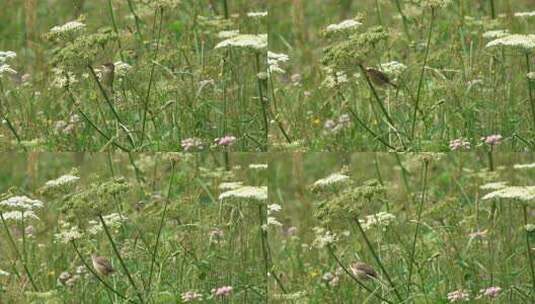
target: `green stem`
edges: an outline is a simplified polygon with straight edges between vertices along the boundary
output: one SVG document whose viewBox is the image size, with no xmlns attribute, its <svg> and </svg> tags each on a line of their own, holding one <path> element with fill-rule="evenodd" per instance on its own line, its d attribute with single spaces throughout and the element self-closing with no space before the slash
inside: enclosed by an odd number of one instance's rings
<svg viewBox="0 0 535 304">
<path fill-rule="evenodd" d="M 531 232 L 526 231 L 526 236 L 527 254 L 531 273 L 531 277 L 532 281 L 533 289 L 535 292 L 535 270 L 532 256 L 531 251 L 530 237 L 529 234 Z M 523 203 L 523 213 L 525 228 L 527 227 L 528 223 L 528 216 L 527 205 Z"/>
<path fill-rule="evenodd" d="M 496 13 L 494 0 L 490 0 L 491 14 L 492 19 L 495 19 L 496 17 Z"/>
<path fill-rule="evenodd" d="M 266 103 L 264 100 L 264 96 L 262 87 L 262 83 L 260 78 L 258 78 L 258 74 L 261 72 L 260 59 L 260 53 L 256 51 L 255 56 L 255 61 L 257 73 L 257 78 L 259 97 L 261 105 L 263 118 L 264 128 L 264 141 L 265 141 L 263 145 L 264 147 L 263 151 L 267 150 L 269 127 L 267 114 Z"/>
<path fill-rule="evenodd" d="M 431 8 L 431 17 L 429 29 L 428 34 L 426 47 L 424 59 L 422 66 L 418 84 L 417 93 L 413 114 L 411 130 L 411 138 L 414 138 L 415 129 L 418 110 L 419 108 L 419 104 L 423 82 L 425 71 L 429 54 L 432 32 L 434 24 L 435 14 L 434 8 Z"/>
<path fill-rule="evenodd" d="M 376 102 L 381 110 L 381 111 L 390 125 L 395 131 L 396 129 L 394 125 L 395 125 L 386 108 L 379 96 L 369 77 L 365 67 L 361 64 L 359 64 L 359 68 L 360 67 L 365 78 L 375 98 Z"/>
<path fill-rule="evenodd" d="M 163 8 L 160 8 L 160 20 L 158 33 L 157 38 L 156 50 L 155 51 L 149 78 L 149 82 L 146 96 L 145 97 L 143 116 L 142 123 L 142 129 L 141 136 L 140 145 L 142 147 L 145 134 L 146 120 L 148 110 L 150 94 L 153 82 L 155 68 L 156 66 L 156 61 L 159 50 L 162 29 L 163 19 L 163 12 L 164 12 Z"/>
<path fill-rule="evenodd" d="M 168 187 L 167 196 L 166 201 L 165 199 L 164 209 L 160 220 L 156 243 L 153 250 L 151 263 L 149 275 L 149 279 L 148 283 L 147 290 L 150 291 L 152 279 L 153 269 L 154 264 L 156 259 L 157 251 L 162 230 L 163 230 L 165 220 L 172 187 L 175 173 L 175 163 L 173 160 L 172 165 L 171 174 Z"/>
<path fill-rule="evenodd" d="M 123 53 L 123 51 L 120 36 L 118 29 L 114 12 L 112 4 L 112 0 L 108 0 L 108 8 L 112 22 L 113 27 L 114 31 L 117 36 L 117 44 L 118 42 L 120 56 L 122 61 L 124 62 L 125 60 Z"/>
<path fill-rule="evenodd" d="M 25 262 L 17 248 L 16 244 L 9 230 L 9 228 L 5 219 L 2 212 L 0 212 L 0 218 L 2 222 L 6 233 L 18 260 L 20 260 L 32 286 L 35 291 L 39 291 L 31 274 Z"/>
<path fill-rule="evenodd" d="M 393 289 L 396 296 L 400 302 L 404 302 L 394 283 L 383 264 L 381 260 L 375 251 L 365 232 L 360 223 L 358 219 L 359 218 L 355 218 L 353 219 L 359 229 L 360 232 L 366 244 L 372 255 L 381 269 L 385 276 L 385 277 Z"/>
<path fill-rule="evenodd" d="M 403 24 L 404 32 L 406 35 L 408 40 L 411 41 L 410 32 L 408 26 L 408 22 L 407 18 L 403 12 L 402 9 L 401 5 L 399 0 L 394 0 L 396 7 L 402 19 Z"/>
<path fill-rule="evenodd" d="M 259 203 L 258 209 L 259 207 L 260 235 L 262 246 L 262 250 L 265 270 L 264 273 L 266 275 L 270 272 L 270 268 L 269 255 L 267 248 L 267 232 L 264 228 L 266 224 L 265 213 L 263 209 L 263 205 Z M 266 304 L 267 302 L 268 292 L 267 281 L 267 277 L 265 280 L 265 288 Z"/>
<path fill-rule="evenodd" d="M 136 31 L 140 44 L 143 45 L 143 38 L 140 27 L 140 19 L 136 12 L 132 3 L 132 0 L 127 0 L 129 9 L 132 14 L 134 17 L 136 29 Z"/>
<path fill-rule="evenodd" d="M 396 148 L 391 145 L 384 140 L 367 126 L 366 125 L 351 108 L 348 108 L 348 110 L 351 114 L 357 123 L 367 131 L 373 138 L 377 140 L 386 147 L 392 150 L 396 150 Z"/>
<path fill-rule="evenodd" d="M 225 19 L 228 19 L 229 17 L 229 12 L 227 0 L 221 0 L 223 1 L 224 15 Z"/>
<path fill-rule="evenodd" d="M 409 262 L 409 269 L 407 283 L 409 294 L 411 290 L 411 283 L 413 267 L 415 263 L 414 258 L 416 251 L 416 245 L 420 227 L 421 218 L 423 210 L 423 206 L 425 201 L 425 197 L 427 186 L 428 165 L 428 161 L 424 159 L 423 174 L 423 185 L 420 202 L 418 207 L 417 214 L 417 220 L 416 227 L 412 243 Z"/>
<path fill-rule="evenodd" d="M 533 121 L 533 127 L 535 132 L 535 101 L 532 93 L 531 86 L 531 79 L 527 78 L 528 83 L 527 84 L 529 96 L 530 104 L 531 108 L 531 112 Z M 527 71 L 528 75 L 531 71 L 530 64 L 530 60 L 529 55 L 527 52 L 525 56 L 526 57 L 526 61 Z"/>
<path fill-rule="evenodd" d="M 141 303 L 144 303 L 144 301 L 141 293 L 137 287 L 130 273 L 119 252 L 106 224 L 101 214 L 98 215 L 98 216 L 102 226 L 103 226 L 106 235 L 112 246 L 113 250 L 119 261 L 132 287 L 134 288 L 135 292 Z"/>
</svg>

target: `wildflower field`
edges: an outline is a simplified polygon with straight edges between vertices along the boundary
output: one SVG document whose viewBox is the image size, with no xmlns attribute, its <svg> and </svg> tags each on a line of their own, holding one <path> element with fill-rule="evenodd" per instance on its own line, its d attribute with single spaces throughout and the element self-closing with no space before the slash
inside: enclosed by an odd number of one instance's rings
<svg viewBox="0 0 535 304">
<path fill-rule="evenodd" d="M 69 154 L 43 153 L 37 154 L 0 156 L 3 165 L 0 171 L 0 231 L 0 303 L 257 303 L 263 303 L 267 293 L 266 273 L 267 261 L 267 243 L 266 232 L 260 228 L 266 225 L 266 159 L 261 155 L 233 154 L 228 157 L 229 170 L 225 170 L 225 159 L 221 153 L 216 155 L 200 154 L 142 154 L 129 157 L 124 154 Z M 92 263 L 92 255 L 105 258 L 114 270 L 110 275 Z"/>
<path fill-rule="evenodd" d="M 0 304 L 82 303 L 397 304 L 487 303 L 535 304 L 535 0 L 0 0 Z"/>
<path fill-rule="evenodd" d="M 277 303 L 535 303 L 535 279 L 533 255 L 535 248 L 535 173 L 535 157 L 531 154 L 494 154 L 490 167 L 488 154 L 468 153 L 439 155 L 435 154 L 347 153 L 295 153 L 275 156 L 270 163 L 269 186 L 270 203 L 280 205 L 268 221 L 278 223 L 269 230 L 273 270 L 269 283 L 271 300 Z"/>
<path fill-rule="evenodd" d="M 272 72 L 272 104 L 282 129 L 272 127 L 272 148 L 276 150 L 351 151 L 385 151 L 400 150 L 423 151 L 447 151 L 453 149 L 475 149 L 483 137 L 499 134 L 508 140 L 502 148 L 507 151 L 532 151 L 535 145 L 535 73 L 535 4 L 530 0 L 484 1 L 419 1 L 381 0 L 353 1 L 349 0 L 331 1 L 318 0 L 302 1 L 269 1 L 269 61 Z"/>
<path fill-rule="evenodd" d="M 217 1 L 171 0 L 156 1 L 136 0 L 113 1 L 103 0 L 94 1 L 76 0 L 71 1 L 3 0 L 0 15 L 0 113 L 3 124 L 0 132 L 1 150 L 78 151 L 99 151 L 109 149 L 128 151 L 162 151 L 226 149 L 231 145 L 238 151 L 264 151 L 267 145 L 267 109 L 265 97 L 265 80 L 257 78 L 257 74 L 266 70 L 267 31 L 264 1 L 233 1 L 225 8 Z"/>
</svg>

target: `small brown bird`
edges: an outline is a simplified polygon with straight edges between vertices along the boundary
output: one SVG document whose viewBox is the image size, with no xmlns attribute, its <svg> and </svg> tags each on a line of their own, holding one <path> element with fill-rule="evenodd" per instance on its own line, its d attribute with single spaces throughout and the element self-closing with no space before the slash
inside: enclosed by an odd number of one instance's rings
<svg viewBox="0 0 535 304">
<path fill-rule="evenodd" d="M 397 88 L 397 86 L 391 82 L 388 76 L 384 73 L 378 70 L 371 68 L 366 68 L 366 73 L 371 81 L 376 85 L 380 87 L 385 87 L 386 85 L 390 85 L 394 87 L 395 88 Z"/>
<path fill-rule="evenodd" d="M 377 279 L 378 277 L 377 273 L 371 266 L 366 264 L 362 262 L 353 262 L 350 266 L 352 273 L 359 279 L 363 280 L 367 280 L 372 278 Z"/>
<path fill-rule="evenodd" d="M 113 88 L 114 74 L 115 66 L 112 62 L 103 64 L 103 69 L 101 73 L 101 80 L 100 80 L 102 85 L 106 91 L 107 94 L 113 95 Z"/>
<path fill-rule="evenodd" d="M 100 274 L 104 276 L 106 276 L 114 272 L 115 272 L 115 270 L 108 259 L 102 256 L 98 256 L 94 254 L 90 257 L 92 258 L 92 263 L 95 270 Z"/>
</svg>

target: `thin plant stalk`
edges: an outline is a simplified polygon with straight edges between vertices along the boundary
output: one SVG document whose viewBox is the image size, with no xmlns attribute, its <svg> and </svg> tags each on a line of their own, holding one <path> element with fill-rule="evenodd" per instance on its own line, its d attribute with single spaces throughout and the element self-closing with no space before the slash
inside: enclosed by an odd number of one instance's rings
<svg viewBox="0 0 535 304">
<path fill-rule="evenodd" d="M 164 204 L 164 210 L 163 210 L 159 225 L 158 234 L 157 233 L 156 243 L 153 250 L 151 263 L 147 288 L 148 291 L 150 291 L 152 279 L 153 269 L 155 262 L 160 238 L 164 225 L 167 212 L 167 209 L 174 178 L 175 172 L 175 163 L 173 160 L 172 164 L 171 175 L 169 181 L 168 189 L 167 193 L 167 197 Z"/>
<path fill-rule="evenodd" d="M 135 24 L 136 28 L 136 31 L 140 44 L 144 45 L 143 44 L 143 38 L 142 33 L 140 27 L 140 19 L 136 12 L 135 11 L 134 6 L 132 2 L 132 0 L 127 0 L 128 6 L 130 11 L 134 17 Z"/>
<path fill-rule="evenodd" d="M 267 148 L 268 139 L 269 127 L 267 114 L 266 103 L 264 100 L 264 96 L 263 92 L 261 79 L 257 77 L 258 89 L 259 97 L 261 105 L 264 127 L 264 137 L 263 150 L 266 150 Z M 257 75 L 261 72 L 260 59 L 260 53 L 256 51 L 255 56 L 255 62 L 257 73 Z"/>
<path fill-rule="evenodd" d="M 381 260 L 375 251 L 365 232 L 357 218 L 354 218 L 354 222 L 355 222 L 369 250 L 384 274 L 384 275 L 388 282 L 391 286 L 396 296 L 400 302 L 403 302 L 403 299 L 398 291 L 396 286 L 388 273 Z"/>
<path fill-rule="evenodd" d="M 112 0 L 108 0 L 108 8 L 110 15 L 114 31 L 117 36 L 117 42 L 119 47 L 119 51 L 121 59 L 123 62 L 125 61 L 122 45 L 119 32 L 118 29 L 116 20 L 115 15 L 112 4 Z"/>
<path fill-rule="evenodd" d="M 530 103 L 532 117 L 533 121 L 533 126 L 535 132 L 535 101 L 531 88 L 531 79 L 527 78 L 527 85 Z M 531 71 L 530 64 L 530 60 L 529 55 L 527 52 L 525 56 L 526 57 L 526 61 L 527 71 L 528 75 Z"/>
<path fill-rule="evenodd" d="M 154 73 L 156 65 L 156 59 L 159 52 L 161 36 L 163 20 L 163 15 L 164 11 L 163 6 L 160 10 L 160 20 L 157 38 L 156 48 L 149 77 L 149 82 L 146 96 L 145 97 L 144 108 L 143 113 L 142 124 L 142 128 L 140 144 L 142 147 L 145 134 L 146 123 L 146 119 L 148 110 L 150 94 L 153 82 L 154 77 Z"/>
<path fill-rule="evenodd" d="M 492 19 L 495 19 L 496 17 L 496 13 L 494 0 L 490 0 L 491 15 Z"/>
<path fill-rule="evenodd" d="M 358 124 L 362 127 L 369 133 L 373 136 L 374 139 L 376 139 L 382 144 L 386 147 L 392 150 L 396 150 L 396 148 L 391 145 L 384 140 L 377 134 L 368 127 L 358 116 L 350 107 L 348 110 Z"/>
<path fill-rule="evenodd" d="M 110 143 L 124 152 L 128 152 L 131 151 L 127 148 L 116 142 L 113 138 L 102 131 L 78 106 L 72 95 L 73 94 L 69 91 L 68 90 L 68 94 L 72 103 L 77 109 L 80 114 L 89 125 L 93 128 L 103 137 Z"/>
<path fill-rule="evenodd" d="M 270 271 L 271 269 L 270 265 L 268 249 L 267 244 L 268 239 L 267 236 L 267 231 L 263 228 L 267 225 L 266 223 L 265 212 L 262 204 L 259 204 L 258 208 L 260 225 L 260 235 L 262 246 L 262 250 L 265 270 L 264 273 L 266 276 Z M 266 299 L 268 295 L 267 282 L 267 277 L 266 279 L 265 289 L 265 293 Z"/>
<path fill-rule="evenodd" d="M 10 243 L 17 257 L 21 262 L 26 274 L 27 274 L 29 280 L 32 287 L 35 291 L 39 291 L 30 271 L 29 270 L 27 266 L 25 261 L 18 250 L 18 249 L 14 240 L 9 230 L 9 228 L 5 219 L 2 212 L 0 212 L 0 218 L 4 227 L 4 229 L 8 237 Z"/>
<path fill-rule="evenodd" d="M 374 86 L 369 78 L 365 68 L 362 64 L 358 64 L 361 69 L 362 73 L 364 76 L 375 98 L 376 102 L 381 110 L 385 118 L 390 125 L 394 130 L 396 130 L 394 122 L 390 116 L 385 106 L 379 96 Z"/>
<path fill-rule="evenodd" d="M 399 14 L 400 14 L 403 24 L 404 32 L 407 37 L 408 40 L 411 41 L 410 32 L 408 26 L 408 22 L 407 18 L 403 12 L 400 0 L 394 0 L 395 4 Z"/>
<path fill-rule="evenodd" d="M 389 304 L 395 303 L 385 298 L 378 294 L 373 290 L 360 281 L 352 272 L 348 270 L 346 266 L 341 262 L 334 252 L 333 248 L 329 245 L 327 248 L 330 255 L 343 270 L 346 274 L 350 276 L 352 280 L 356 282 L 358 285 L 369 293 L 377 298 L 381 301 L 385 302 Z"/>
<path fill-rule="evenodd" d="M 526 231 L 526 236 L 527 254 L 530 268 L 532 284 L 533 286 L 533 290 L 535 290 L 535 271 L 531 250 L 530 238 L 529 233 L 531 232 Z M 528 221 L 528 214 L 527 205 L 523 203 L 523 213 L 525 229 L 526 229 L 529 222 Z"/>
<path fill-rule="evenodd" d="M 136 294 L 142 304 L 144 303 L 143 297 L 141 293 L 137 287 L 130 273 L 119 252 L 106 224 L 101 214 L 98 215 L 98 216 L 106 235 L 112 246 L 113 250 L 119 261 L 129 281 L 129 282 L 136 292 Z"/>
<path fill-rule="evenodd" d="M 416 227 L 413 239 L 412 244 L 409 261 L 409 268 L 407 282 L 408 290 L 410 294 L 411 288 L 411 283 L 413 268 L 413 266 L 415 263 L 414 259 L 416 251 L 416 244 L 420 228 L 421 216 L 422 216 L 424 201 L 425 203 L 425 197 L 427 188 L 428 166 L 429 164 L 427 160 L 424 160 L 423 171 L 423 186 L 420 200 L 417 212 L 417 218 Z"/>
<path fill-rule="evenodd" d="M 425 72 L 425 69 L 429 55 L 431 40 L 434 25 L 435 13 L 434 8 L 431 8 L 431 15 L 429 28 L 426 47 L 424 59 L 421 70 L 418 84 L 417 93 L 413 114 L 412 120 L 411 133 L 411 138 L 415 138 L 414 137 L 417 115 L 419 109 L 419 105 L 421 94 L 421 90 L 423 85 L 423 81 Z"/>
<path fill-rule="evenodd" d="M 70 241 L 76 253 L 86 268 L 87 269 L 91 272 L 93 276 L 109 290 L 121 298 L 127 300 L 131 302 L 134 302 L 130 300 L 129 300 L 123 295 L 116 290 L 100 277 L 86 261 L 83 257 L 78 248 L 74 240 Z"/>
<path fill-rule="evenodd" d="M 223 4 L 224 14 L 225 19 L 228 19 L 229 17 L 229 12 L 227 0 L 222 0 Z"/>
</svg>

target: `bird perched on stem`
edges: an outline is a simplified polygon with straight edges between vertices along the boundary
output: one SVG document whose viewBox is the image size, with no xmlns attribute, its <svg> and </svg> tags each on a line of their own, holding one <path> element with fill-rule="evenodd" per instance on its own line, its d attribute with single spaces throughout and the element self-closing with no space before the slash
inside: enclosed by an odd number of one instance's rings
<svg viewBox="0 0 535 304">
<path fill-rule="evenodd" d="M 378 277 L 377 273 L 371 266 L 366 264 L 362 262 L 353 262 L 350 266 L 352 272 L 358 279 L 365 280 L 372 279 L 377 279 Z"/>
<path fill-rule="evenodd" d="M 396 85 L 390 81 L 389 77 L 384 73 L 376 69 L 370 68 L 365 68 L 366 73 L 370 80 L 376 85 L 380 87 L 385 87 L 386 85 L 390 85 L 395 88 L 397 89 L 397 85 Z"/>
<path fill-rule="evenodd" d="M 103 69 L 101 73 L 101 78 L 100 80 L 103 87 L 106 91 L 107 94 L 112 95 L 113 95 L 113 86 L 114 76 L 115 66 L 112 62 L 103 64 Z"/>
<path fill-rule="evenodd" d="M 107 276 L 115 271 L 110 262 L 107 258 L 93 254 L 91 257 L 92 259 L 92 263 L 95 270 L 100 274 L 104 276 Z"/>
</svg>

